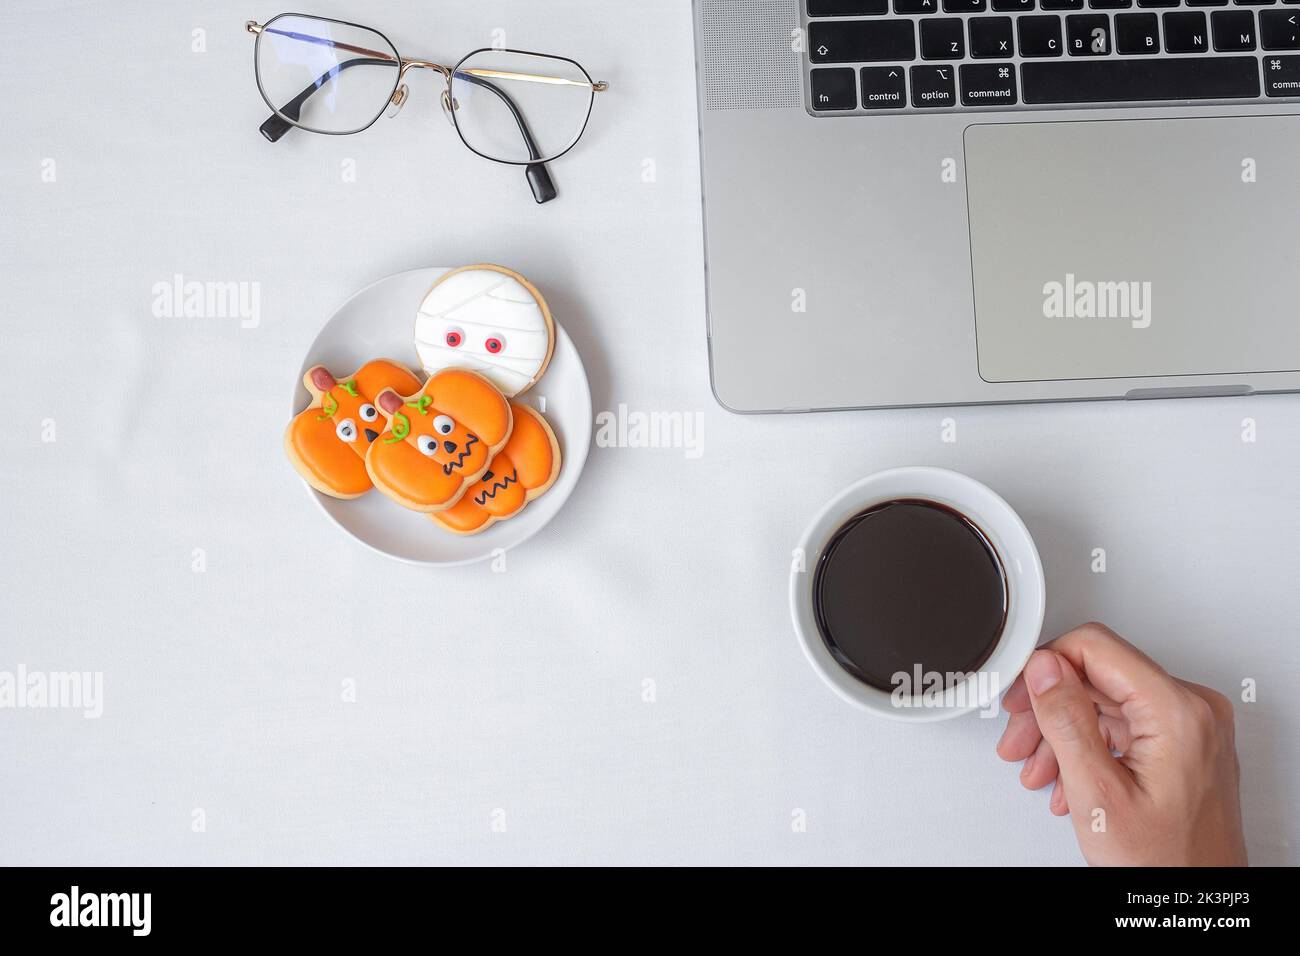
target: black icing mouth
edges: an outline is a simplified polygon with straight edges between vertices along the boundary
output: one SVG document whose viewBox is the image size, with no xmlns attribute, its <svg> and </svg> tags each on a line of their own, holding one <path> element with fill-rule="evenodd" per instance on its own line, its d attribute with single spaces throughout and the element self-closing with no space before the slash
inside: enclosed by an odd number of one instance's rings
<svg viewBox="0 0 1300 956">
<path fill-rule="evenodd" d="M 511 474 L 500 480 L 492 481 L 492 485 L 473 497 L 474 502 L 480 506 L 485 505 L 486 501 L 495 498 L 498 492 L 506 490 L 512 484 L 517 483 L 517 470 L 513 469 Z M 484 480 L 489 480 L 494 476 L 489 471 Z"/>
<path fill-rule="evenodd" d="M 453 471 L 462 468 L 465 460 L 471 453 L 472 449 L 479 441 L 476 436 L 469 434 L 462 450 L 456 457 L 455 462 L 449 462 L 443 465 L 443 470 L 445 475 L 451 475 Z"/>
<path fill-rule="evenodd" d="M 379 433 L 371 428 L 365 428 L 364 433 L 368 441 L 372 443 L 378 437 Z"/>
</svg>

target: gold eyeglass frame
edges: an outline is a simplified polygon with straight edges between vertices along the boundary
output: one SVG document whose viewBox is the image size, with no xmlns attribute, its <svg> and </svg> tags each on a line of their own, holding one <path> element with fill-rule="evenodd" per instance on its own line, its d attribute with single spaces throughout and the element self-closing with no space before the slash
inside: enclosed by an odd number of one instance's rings
<svg viewBox="0 0 1300 956">
<path fill-rule="evenodd" d="M 262 22 L 251 20 L 245 22 L 245 30 L 260 42 L 263 34 L 275 21 L 288 17 L 313 20 L 367 31 L 386 41 L 392 51 L 377 50 L 328 38 L 329 46 L 366 57 L 396 63 L 398 70 L 392 92 L 377 113 L 366 125 L 353 130 L 335 131 L 317 129 L 304 125 L 275 105 L 262 84 L 260 69 L 255 67 L 258 90 L 266 104 L 285 126 L 272 134 L 264 123 L 262 132 L 270 141 L 276 141 L 289 126 L 324 135 L 352 135 L 370 128 L 391 108 L 401 109 L 408 96 L 407 73 L 412 70 L 427 69 L 440 73 L 445 84 L 440 94 L 441 106 L 463 144 L 477 155 L 497 163 L 526 167 L 538 203 L 554 198 L 554 188 L 545 169 L 545 164 L 560 158 L 575 146 L 585 132 L 596 95 L 609 89 L 609 83 L 592 79 L 584 67 L 576 61 L 565 57 L 528 51 L 487 47 L 471 50 L 453 67 L 430 60 L 403 57 L 384 33 L 366 25 L 308 14 L 285 12 Z M 589 88 L 592 94 L 580 129 L 565 149 L 553 155 L 523 160 L 505 159 L 482 152 L 467 140 L 456 115 L 460 107 L 452 92 L 453 78 L 462 73 L 485 81 L 494 79 Z M 512 53 L 561 61 L 572 65 L 583 75 L 584 80 L 534 73 L 476 68 L 462 69 L 462 65 L 473 56 L 489 52 Z M 534 146 L 525 130 L 526 139 L 532 152 Z"/>
</svg>

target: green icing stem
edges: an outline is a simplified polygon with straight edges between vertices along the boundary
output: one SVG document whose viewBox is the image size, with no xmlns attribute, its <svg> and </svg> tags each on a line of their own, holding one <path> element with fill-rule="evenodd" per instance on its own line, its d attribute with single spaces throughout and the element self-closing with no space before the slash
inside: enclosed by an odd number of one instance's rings
<svg viewBox="0 0 1300 956">
<path fill-rule="evenodd" d="M 322 421 L 332 417 L 338 411 L 338 404 L 327 391 L 323 396 L 322 403 L 323 413 L 316 419 Z"/>
<path fill-rule="evenodd" d="M 393 444 L 402 441 L 408 436 L 410 429 L 409 419 L 402 412 L 397 412 L 393 417 L 391 428 L 392 436 L 383 440 L 385 444 Z"/>
<path fill-rule="evenodd" d="M 353 397 L 358 397 L 357 386 L 355 380 L 350 380 L 342 384 L 342 388 L 346 391 Z"/>
<path fill-rule="evenodd" d="M 409 401 L 404 404 L 417 409 L 421 415 L 428 415 L 427 407 L 432 403 L 432 398 L 427 395 L 423 395 L 416 401 Z"/>
</svg>

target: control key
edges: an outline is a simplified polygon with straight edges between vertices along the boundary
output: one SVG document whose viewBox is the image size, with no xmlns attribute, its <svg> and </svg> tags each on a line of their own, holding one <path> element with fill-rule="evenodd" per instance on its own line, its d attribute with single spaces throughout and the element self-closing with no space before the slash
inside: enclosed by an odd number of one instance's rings
<svg viewBox="0 0 1300 956">
<path fill-rule="evenodd" d="M 906 107 L 904 68 L 900 66 L 888 66 L 886 67 L 865 67 L 861 70 L 862 102 L 862 109 L 901 109 Z"/>
</svg>

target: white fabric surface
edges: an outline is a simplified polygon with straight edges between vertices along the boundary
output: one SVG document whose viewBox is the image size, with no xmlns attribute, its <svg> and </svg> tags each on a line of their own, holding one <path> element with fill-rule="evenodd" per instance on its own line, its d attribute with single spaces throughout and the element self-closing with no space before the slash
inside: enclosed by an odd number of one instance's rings
<svg viewBox="0 0 1300 956">
<path fill-rule="evenodd" d="M 988 483 L 1020 510 L 1043 551 L 1049 590 L 1047 637 L 1092 617 L 1109 622 L 1179 674 L 1238 695 L 1242 679 L 1258 680 L 1258 702 L 1237 705 L 1246 826 L 1255 863 L 1300 863 L 1296 620 L 1300 618 L 1300 397 L 736 418 L 715 405 L 708 387 L 690 5 L 686 2 L 314 3 L 311 11 L 374 23 L 408 55 L 453 59 L 504 30 L 508 45 L 570 54 L 608 82 L 581 146 L 554 166 L 561 199 L 536 208 L 520 173 L 472 156 L 440 115 L 432 73 L 415 73 L 403 113 L 354 138 L 291 134 L 268 145 L 243 20 L 279 12 L 254 3 L 47 3 L 7 11 L 0 112 L 0 296 L 8 405 L 3 419 L 0 669 L 103 671 L 103 717 L 65 710 L 0 710 L 0 863 L 1079 863 L 1071 830 L 992 753 L 1003 721 L 972 718 L 923 727 L 879 721 L 838 701 L 804 662 L 787 618 L 789 552 L 817 505 L 861 474 L 906 463 L 953 467 Z M 699 458 L 678 449 L 595 447 L 570 505 L 497 574 L 487 565 L 438 572 L 390 563 L 342 536 L 311 504 L 280 450 L 296 368 L 324 319 L 353 291 L 378 277 L 416 266 L 481 261 L 506 263 L 538 282 L 583 354 L 597 409 L 697 413 L 704 424 Z M 260 319 L 155 317 L 153 286 L 178 274 L 194 280 L 260 282 Z M 1096 547 L 1107 549 L 1107 573 L 1089 570 Z M 1244 417 L 1257 420 L 1258 441 L 1241 441 Z M 958 441 L 941 442 L 943 419 L 955 419 Z"/>
</svg>

